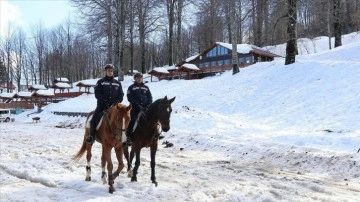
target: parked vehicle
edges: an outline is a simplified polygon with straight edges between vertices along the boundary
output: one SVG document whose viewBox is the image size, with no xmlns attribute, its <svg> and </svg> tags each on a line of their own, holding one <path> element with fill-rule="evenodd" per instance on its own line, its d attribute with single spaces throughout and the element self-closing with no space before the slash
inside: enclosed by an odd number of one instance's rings
<svg viewBox="0 0 360 202">
<path fill-rule="evenodd" d="M 0 109 L 0 121 L 10 122 L 11 118 L 11 110 L 9 109 Z"/>
</svg>

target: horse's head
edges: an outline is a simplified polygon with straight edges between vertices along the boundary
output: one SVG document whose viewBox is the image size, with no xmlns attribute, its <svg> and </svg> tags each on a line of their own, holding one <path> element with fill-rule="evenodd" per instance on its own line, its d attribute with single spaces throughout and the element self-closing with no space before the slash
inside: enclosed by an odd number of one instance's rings
<svg viewBox="0 0 360 202">
<path fill-rule="evenodd" d="M 113 110 L 116 110 L 116 112 L 111 114 L 111 118 L 114 122 L 118 130 L 120 129 L 124 131 L 127 129 L 130 121 L 130 111 L 132 107 L 131 105 L 126 106 L 126 105 L 119 103 L 118 103 L 113 106 Z"/>
<path fill-rule="evenodd" d="M 167 99 L 167 96 L 166 96 L 162 99 L 161 99 L 159 104 L 157 113 L 158 115 L 159 121 L 161 125 L 162 131 L 166 132 L 170 130 L 170 117 L 172 110 L 171 104 L 175 99 L 175 97 L 171 99 Z"/>
</svg>

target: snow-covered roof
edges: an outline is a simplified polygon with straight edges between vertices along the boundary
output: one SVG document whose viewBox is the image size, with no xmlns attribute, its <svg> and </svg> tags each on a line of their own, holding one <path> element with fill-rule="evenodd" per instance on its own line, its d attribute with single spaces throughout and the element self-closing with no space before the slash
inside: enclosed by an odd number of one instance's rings
<svg viewBox="0 0 360 202">
<path fill-rule="evenodd" d="M 189 62 L 193 60 L 194 59 L 200 55 L 198 53 L 197 55 L 191 56 L 185 59 L 185 62 Z"/>
<path fill-rule="evenodd" d="M 182 65 L 182 67 L 192 70 L 196 70 L 194 71 L 201 70 L 194 64 L 186 63 Z"/>
<path fill-rule="evenodd" d="M 237 44 L 237 52 L 241 54 L 247 54 L 251 52 L 257 53 L 257 54 L 266 56 L 275 57 L 282 57 L 280 56 L 275 54 L 263 48 L 258 47 L 258 46 L 247 44 Z M 220 45 L 228 49 L 232 50 L 232 44 L 220 42 L 216 42 L 216 44 Z"/>
<path fill-rule="evenodd" d="M 169 71 L 176 70 L 179 68 L 177 66 L 173 65 L 171 66 L 165 66 L 165 68 Z"/>
<path fill-rule="evenodd" d="M 1 93 L 0 96 L 2 98 L 13 98 L 15 94 L 16 93 L 9 93 L 3 92 L 5 93 Z"/>
<path fill-rule="evenodd" d="M 84 80 L 80 81 L 75 85 L 77 86 L 95 86 L 98 80 L 99 79 L 87 79 L 89 80 Z"/>
<path fill-rule="evenodd" d="M 54 90 L 49 89 L 47 90 L 39 90 L 36 92 L 32 94 L 35 96 L 55 96 L 54 92 L 52 91 Z"/>
<path fill-rule="evenodd" d="M 61 88 L 71 88 L 70 84 L 62 82 L 59 82 L 55 84 L 56 87 Z"/>
<path fill-rule="evenodd" d="M 40 85 L 36 84 L 34 85 L 33 85 L 29 88 L 32 88 L 36 90 L 46 90 L 47 89 L 44 85 Z"/>
<path fill-rule="evenodd" d="M 33 93 L 31 92 L 21 91 L 23 92 L 20 92 L 16 93 L 17 96 L 22 97 L 31 97 Z"/>
<path fill-rule="evenodd" d="M 167 68 L 163 67 L 156 67 L 152 69 L 149 73 L 149 74 L 154 73 L 158 73 L 169 74 L 169 70 L 168 72 Z"/>
<path fill-rule="evenodd" d="M 56 78 L 55 81 L 60 82 L 67 82 L 68 84 L 69 80 L 67 78 L 59 77 L 61 78 Z"/>
<path fill-rule="evenodd" d="M 252 45 L 246 44 L 237 44 L 237 52 L 243 54 L 248 54 L 252 49 L 253 51 Z M 232 50 L 232 44 L 220 42 L 215 42 L 218 44 L 228 49 Z M 260 49 L 262 48 L 257 47 Z"/>
</svg>

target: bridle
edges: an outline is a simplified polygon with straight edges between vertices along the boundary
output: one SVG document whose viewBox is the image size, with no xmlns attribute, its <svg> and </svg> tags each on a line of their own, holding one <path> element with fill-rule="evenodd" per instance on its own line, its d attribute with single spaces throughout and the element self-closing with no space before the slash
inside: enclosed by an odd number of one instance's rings
<svg viewBox="0 0 360 202">
<path fill-rule="evenodd" d="M 125 135 L 126 135 L 126 130 L 127 130 L 124 126 L 124 129 L 121 125 L 121 127 L 118 127 L 119 117 L 120 116 L 116 115 L 115 124 L 115 128 L 112 127 L 110 123 L 109 114 L 106 110 L 105 114 L 105 118 L 106 116 L 108 126 L 112 134 L 114 134 L 117 140 L 121 141 L 122 136 Z M 125 125 L 125 120 L 124 123 L 123 125 Z"/>
</svg>

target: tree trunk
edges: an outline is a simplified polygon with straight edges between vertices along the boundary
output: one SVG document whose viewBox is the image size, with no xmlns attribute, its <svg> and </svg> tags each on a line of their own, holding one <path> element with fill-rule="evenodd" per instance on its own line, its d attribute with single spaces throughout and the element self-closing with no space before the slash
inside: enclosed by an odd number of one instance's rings
<svg viewBox="0 0 360 202">
<path fill-rule="evenodd" d="M 173 65 L 173 41 L 174 35 L 173 37 L 174 19 L 175 19 L 174 12 L 174 0 L 167 0 L 167 9 L 169 25 L 169 36 L 168 53 L 168 64 L 169 66 Z"/>
<path fill-rule="evenodd" d="M 107 41 L 107 53 L 108 51 L 107 62 L 109 64 L 114 62 L 113 53 L 113 37 L 112 30 L 113 32 L 112 24 L 111 9 L 111 5 L 108 5 L 107 10 L 107 28 L 106 32 L 108 40 Z"/>
<path fill-rule="evenodd" d="M 182 43 L 181 45 L 182 37 L 182 14 L 183 4 L 183 0 L 178 0 L 177 15 L 177 35 L 176 48 L 177 52 L 175 60 L 175 62 L 179 62 L 182 58 L 183 56 L 182 51 Z"/>
<path fill-rule="evenodd" d="M 328 41 L 329 49 L 333 48 L 331 46 L 331 36 L 332 38 L 331 31 L 331 18 L 330 5 L 330 1 L 328 1 L 328 8 L 327 21 L 328 37 Z"/>
<path fill-rule="evenodd" d="M 334 32 L 335 42 L 334 46 L 335 48 L 342 45 L 341 35 L 342 33 L 341 15 L 341 0 L 333 0 L 334 12 L 334 24 L 333 22 L 334 28 Z"/>
<path fill-rule="evenodd" d="M 134 13 L 132 8 L 130 11 L 130 31 L 129 29 L 130 35 L 130 68 L 131 74 L 133 74 L 134 66 Z M 130 7 L 133 8 L 133 0 L 130 0 Z"/>
<path fill-rule="evenodd" d="M 297 17 L 296 8 L 297 0 L 288 0 L 288 25 L 287 29 L 288 35 L 288 39 L 286 48 L 286 52 L 285 65 L 295 63 L 295 57 L 297 53 L 297 47 L 296 28 L 296 23 Z"/>
<path fill-rule="evenodd" d="M 232 1 L 232 5 L 230 9 L 231 9 L 231 23 L 232 41 L 232 61 L 233 71 L 233 75 L 239 73 L 238 61 L 237 44 L 237 36 L 236 32 L 237 28 L 236 23 L 236 10 L 235 5 L 236 5 L 235 1 Z"/>
</svg>

